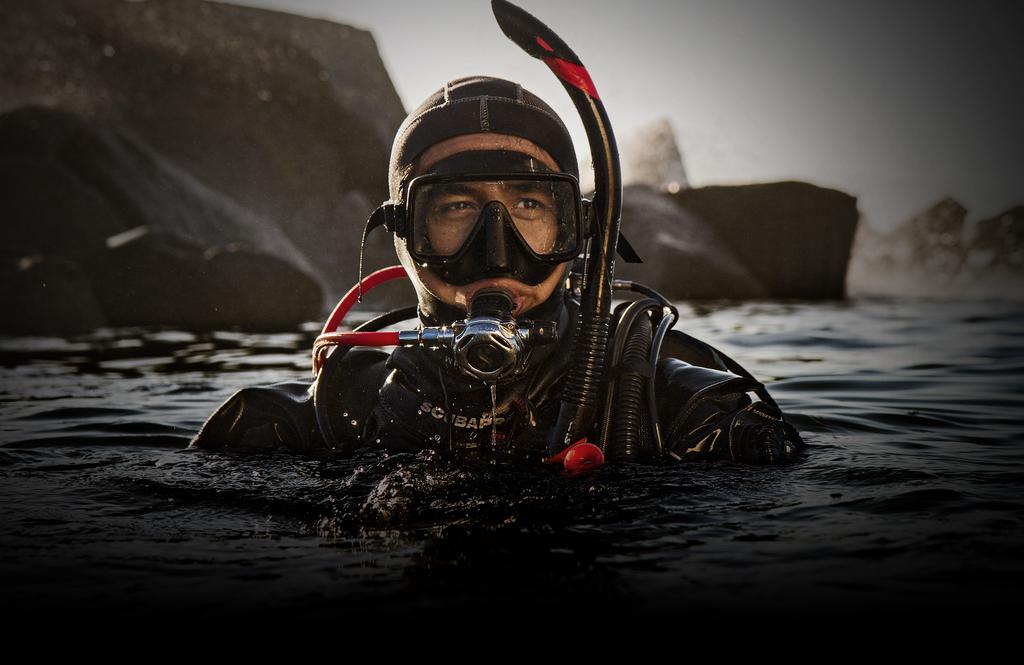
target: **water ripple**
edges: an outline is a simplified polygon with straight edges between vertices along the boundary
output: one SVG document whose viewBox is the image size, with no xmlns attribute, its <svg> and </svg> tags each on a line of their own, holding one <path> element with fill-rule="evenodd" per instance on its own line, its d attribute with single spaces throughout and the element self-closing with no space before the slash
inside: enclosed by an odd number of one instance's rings
<svg viewBox="0 0 1024 665">
<path fill-rule="evenodd" d="M 9 608 L 88 606 L 93 610 L 145 616 L 162 610 L 204 619 L 266 607 L 295 618 L 373 611 L 418 613 L 447 607 L 548 609 L 571 605 L 634 611 L 807 608 L 963 609 L 1019 606 L 1024 516 L 1024 368 L 1021 305 L 883 300 L 840 303 L 761 303 L 682 306 L 682 329 L 719 345 L 764 381 L 810 446 L 792 466 L 762 468 L 723 463 L 605 468 L 586 477 L 563 477 L 556 470 L 452 465 L 437 456 L 364 454 L 348 460 L 313 460 L 285 453 L 246 456 L 181 450 L 209 412 L 238 387 L 308 376 L 308 348 L 316 327 L 283 336 L 225 332 L 201 335 L 167 330 L 104 330 L 74 338 L 0 339 L 0 537 L 4 543 L 0 574 Z"/>
</svg>

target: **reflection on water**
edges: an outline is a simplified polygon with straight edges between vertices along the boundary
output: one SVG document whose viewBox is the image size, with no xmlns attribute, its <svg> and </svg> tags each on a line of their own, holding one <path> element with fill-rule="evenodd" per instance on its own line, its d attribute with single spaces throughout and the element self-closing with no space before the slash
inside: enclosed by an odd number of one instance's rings
<svg viewBox="0 0 1024 665">
<path fill-rule="evenodd" d="M 313 326 L 296 334 L 194 333 L 145 330 L 106 330 L 78 338 L 0 338 L 0 496 L 2 500 L 0 573 L 9 612 L 83 606 L 131 613 L 225 616 L 225 612 L 276 614 L 293 619 L 347 611 L 413 612 L 432 607 L 539 608 L 582 604 L 637 609 L 926 607 L 1020 605 L 1024 468 L 1024 306 L 1007 302 L 926 302 L 893 300 L 824 304 L 777 303 L 684 307 L 681 329 L 720 346 L 765 381 L 812 447 L 795 466 L 753 469 L 729 464 L 605 468 L 588 476 L 567 479 L 548 469 L 454 467 L 430 455 L 367 455 L 343 461 L 308 460 L 283 453 L 252 457 L 181 450 L 212 409 L 238 387 L 308 376 Z"/>
</svg>

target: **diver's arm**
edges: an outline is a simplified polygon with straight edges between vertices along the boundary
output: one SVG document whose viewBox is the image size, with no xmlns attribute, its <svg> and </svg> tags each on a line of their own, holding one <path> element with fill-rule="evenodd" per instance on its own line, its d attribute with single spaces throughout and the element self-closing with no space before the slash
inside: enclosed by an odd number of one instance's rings
<svg viewBox="0 0 1024 665">
<path fill-rule="evenodd" d="M 282 448 L 304 453 L 347 454 L 360 442 L 362 427 L 375 403 L 384 374 L 387 355 L 379 350 L 356 349 L 344 354 L 331 354 L 312 385 L 300 381 L 286 382 L 263 387 L 251 387 L 240 390 L 225 401 L 210 417 L 190 444 L 189 448 L 230 449 L 250 452 Z"/>
<path fill-rule="evenodd" d="M 309 383 L 287 382 L 264 387 L 251 387 L 240 390 L 227 399 L 207 420 L 190 444 L 189 448 L 227 449 L 251 452 L 271 450 L 280 447 L 303 452 L 308 452 L 325 447 L 318 428 Z"/>
<path fill-rule="evenodd" d="M 659 362 L 656 384 L 656 396 L 666 454 L 677 460 L 717 459 L 756 464 L 780 463 L 792 459 L 803 445 L 798 432 L 784 420 L 782 413 L 761 384 L 749 377 L 688 364 L 676 358 L 667 358 Z"/>
</svg>

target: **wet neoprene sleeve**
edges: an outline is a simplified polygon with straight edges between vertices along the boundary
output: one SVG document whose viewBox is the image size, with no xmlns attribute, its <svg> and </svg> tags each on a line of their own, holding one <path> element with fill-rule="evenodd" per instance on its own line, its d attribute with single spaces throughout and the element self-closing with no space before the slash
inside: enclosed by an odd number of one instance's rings
<svg viewBox="0 0 1024 665">
<path fill-rule="evenodd" d="M 760 383 L 748 377 L 689 364 L 676 358 L 664 358 L 658 364 L 655 389 L 659 408 L 659 418 L 667 454 L 676 460 L 718 459 L 755 464 L 768 464 L 789 461 L 804 445 L 797 431 L 785 421 L 781 412 Z"/>
<path fill-rule="evenodd" d="M 380 350 L 358 348 L 337 357 L 331 356 L 315 383 L 296 381 L 242 389 L 231 396 L 211 415 L 191 443 L 189 448 L 222 449 L 255 452 L 283 447 L 304 454 L 345 454 L 360 443 L 364 423 L 375 405 L 380 387 L 384 380 L 388 355 Z M 323 405 L 318 415 L 317 404 Z"/>
<path fill-rule="evenodd" d="M 309 452 L 322 449 L 324 445 L 316 420 L 309 382 L 286 382 L 269 386 L 245 388 L 234 393 L 211 415 L 190 444 L 189 448 L 226 449 L 253 452 L 275 449 L 282 446 L 296 451 Z"/>
</svg>

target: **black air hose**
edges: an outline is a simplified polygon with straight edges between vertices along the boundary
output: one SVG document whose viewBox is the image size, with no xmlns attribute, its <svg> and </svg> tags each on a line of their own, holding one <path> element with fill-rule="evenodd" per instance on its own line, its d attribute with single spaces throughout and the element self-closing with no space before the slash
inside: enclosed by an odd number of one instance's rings
<svg viewBox="0 0 1024 665">
<path fill-rule="evenodd" d="M 649 357 L 650 375 L 648 379 L 648 385 L 649 431 L 652 437 L 656 456 L 660 458 L 664 451 L 664 445 L 659 421 L 659 417 L 655 392 L 655 385 L 657 366 L 659 361 L 661 348 L 665 337 L 668 331 L 678 319 L 678 314 L 674 307 L 667 306 L 662 309 L 661 319 L 654 334 Z"/>
<path fill-rule="evenodd" d="M 660 305 L 653 299 L 639 299 L 627 303 L 616 308 L 614 319 L 616 323 L 609 347 L 610 358 L 610 364 L 612 368 L 618 367 L 622 359 L 630 331 L 639 316 L 647 316 L 643 313 L 648 309 L 655 309 Z M 606 456 L 612 453 L 610 444 L 614 428 L 612 424 L 615 413 L 615 400 L 617 396 L 617 374 L 613 371 L 608 378 L 604 387 L 605 402 L 600 425 L 600 433 L 599 446 Z"/>
<path fill-rule="evenodd" d="M 624 352 L 618 366 L 615 405 L 614 434 L 611 447 L 611 457 L 617 461 L 639 461 L 649 447 L 643 432 L 649 409 L 645 401 L 650 370 L 650 355 L 653 327 L 646 308 L 640 314 L 629 330 Z"/>
</svg>

